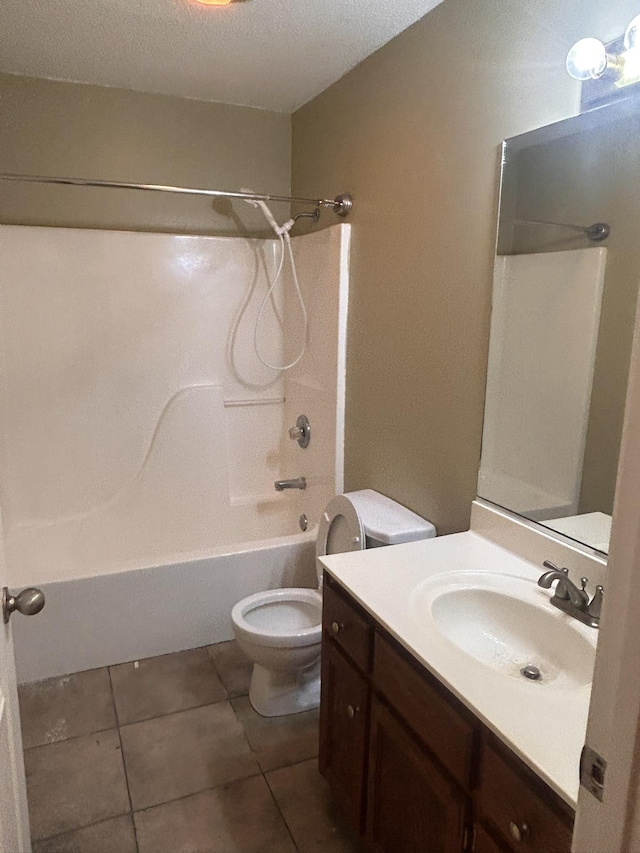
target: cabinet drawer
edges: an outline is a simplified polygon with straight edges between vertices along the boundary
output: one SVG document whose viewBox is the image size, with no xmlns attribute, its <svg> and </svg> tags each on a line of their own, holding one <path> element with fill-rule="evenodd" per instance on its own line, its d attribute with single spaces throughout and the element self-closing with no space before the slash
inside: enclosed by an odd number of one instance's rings
<svg viewBox="0 0 640 853">
<path fill-rule="evenodd" d="M 471 721 L 461 715 L 449 700 L 431 683 L 429 675 L 424 670 L 420 671 L 402 657 L 394 647 L 381 635 L 376 634 L 374 644 L 374 686 L 387 700 L 460 785 L 466 789 L 470 786 L 474 741 L 474 727 Z"/>
<path fill-rule="evenodd" d="M 369 672 L 371 667 L 371 656 L 372 626 L 366 617 L 355 604 L 348 600 L 345 594 L 339 591 L 332 582 L 324 583 L 323 590 L 323 631 L 325 635 L 332 638 L 353 661 L 365 672 Z"/>
<path fill-rule="evenodd" d="M 482 817 L 496 827 L 512 849 L 537 853 L 569 853 L 571 848 L 572 832 L 571 822 L 568 817 L 561 817 L 559 811 L 536 792 L 535 788 L 539 788 L 540 780 L 535 780 L 533 788 L 531 778 L 511 761 L 506 760 L 501 753 L 489 742 L 484 744 L 479 799 L 479 805 Z"/>
</svg>

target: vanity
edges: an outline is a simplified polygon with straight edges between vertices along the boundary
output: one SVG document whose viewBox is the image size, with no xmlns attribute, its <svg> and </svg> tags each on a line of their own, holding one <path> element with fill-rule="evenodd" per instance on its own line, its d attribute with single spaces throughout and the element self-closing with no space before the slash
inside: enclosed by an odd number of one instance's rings
<svg viewBox="0 0 640 853">
<path fill-rule="evenodd" d="M 584 740 L 597 632 L 550 606 L 550 593 L 537 587 L 538 567 L 472 531 L 439 539 L 322 558 L 324 566 L 320 769 L 334 791 L 335 799 L 362 840 L 363 849 L 384 853 L 509 852 L 569 853 L 577 794 L 579 757 Z M 541 677 L 532 681 L 520 672 L 528 664 L 538 667 Z M 496 629 L 490 642 L 482 639 Z M 507 610 L 516 608 L 511 622 Z"/>
<path fill-rule="evenodd" d="M 322 557 L 324 584 L 320 768 L 366 849 L 378 853 L 519 853 L 569 853 L 580 782 L 599 800 L 604 794 L 604 761 L 594 752 L 581 769 L 599 624 L 630 362 L 640 263 L 637 223 L 640 216 L 638 132 L 640 119 L 636 103 L 622 101 L 504 141 L 482 451 L 469 531 L 426 541 Z"/>
</svg>

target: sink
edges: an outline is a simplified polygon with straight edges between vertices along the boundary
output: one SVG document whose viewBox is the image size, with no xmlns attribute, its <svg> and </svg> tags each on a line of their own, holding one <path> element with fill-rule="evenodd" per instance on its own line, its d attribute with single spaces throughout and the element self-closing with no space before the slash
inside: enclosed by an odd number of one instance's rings
<svg viewBox="0 0 640 853">
<path fill-rule="evenodd" d="M 550 605 L 549 594 L 538 587 L 535 580 L 507 574 L 481 571 L 459 571 L 433 576 L 416 587 L 411 600 L 412 616 L 423 624 L 431 622 L 439 634 L 479 664 L 505 676 L 516 678 L 533 686 L 552 686 L 556 689 L 576 689 L 591 683 L 594 663 L 597 631 L 581 624 Z M 522 672 L 526 666 L 528 677 Z"/>
</svg>

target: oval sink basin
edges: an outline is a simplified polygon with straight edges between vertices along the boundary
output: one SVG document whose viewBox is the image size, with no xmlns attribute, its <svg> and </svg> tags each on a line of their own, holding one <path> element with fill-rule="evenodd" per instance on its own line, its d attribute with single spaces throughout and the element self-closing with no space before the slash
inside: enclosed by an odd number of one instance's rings
<svg viewBox="0 0 640 853">
<path fill-rule="evenodd" d="M 532 580 L 510 575 L 478 571 L 449 573 L 430 578 L 418 586 L 414 592 L 412 603 L 413 614 L 423 622 L 429 619 L 441 635 L 479 663 L 503 675 L 519 678 L 533 685 L 552 685 L 556 688 L 578 688 L 589 684 L 592 678 L 597 631 L 582 625 L 549 604 L 549 596 Z M 522 673 L 525 666 L 534 679 L 530 680 Z"/>
</svg>

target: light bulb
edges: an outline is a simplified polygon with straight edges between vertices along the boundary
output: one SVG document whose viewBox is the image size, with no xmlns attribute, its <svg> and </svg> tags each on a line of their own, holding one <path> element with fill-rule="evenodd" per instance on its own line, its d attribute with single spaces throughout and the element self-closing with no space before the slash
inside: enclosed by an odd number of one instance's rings
<svg viewBox="0 0 640 853">
<path fill-rule="evenodd" d="M 607 68 L 607 58 L 604 44 L 596 38 L 584 38 L 575 43 L 568 53 L 566 61 L 566 68 L 569 74 L 574 78 L 581 81 L 600 78 Z"/>
<path fill-rule="evenodd" d="M 638 15 L 630 22 L 626 29 L 624 37 L 624 44 L 625 50 L 630 50 L 640 46 L 640 15 Z"/>
</svg>

